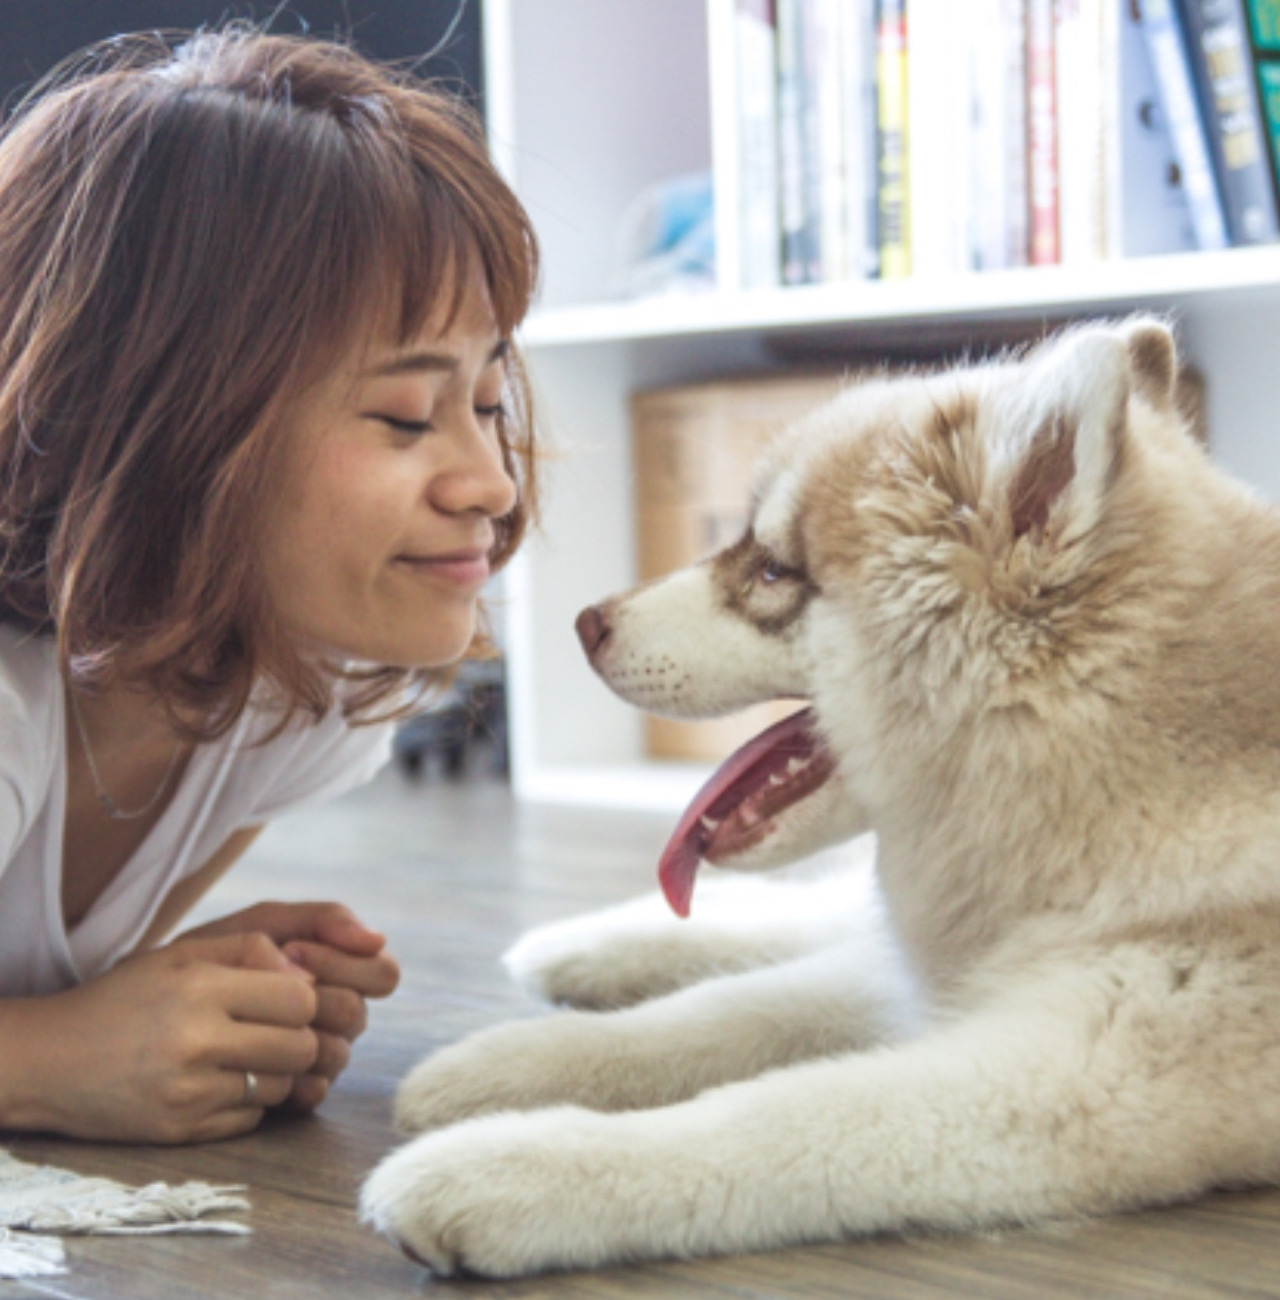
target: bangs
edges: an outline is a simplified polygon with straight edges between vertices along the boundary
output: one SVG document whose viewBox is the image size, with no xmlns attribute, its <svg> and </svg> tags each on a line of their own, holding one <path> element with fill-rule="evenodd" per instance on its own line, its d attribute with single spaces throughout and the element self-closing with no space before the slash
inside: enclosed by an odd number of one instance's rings
<svg viewBox="0 0 1280 1300">
<path fill-rule="evenodd" d="M 477 124 L 467 105 L 441 96 L 403 91 L 392 100 L 358 104 L 358 111 L 322 119 L 321 129 L 335 136 L 320 153 L 326 166 L 308 169 L 315 199 L 304 206 L 319 224 L 310 238 L 297 233 L 316 252 L 306 265 L 321 301 L 313 304 L 311 322 L 320 335 L 307 350 L 315 357 L 344 351 L 372 318 L 383 324 L 382 334 L 401 346 L 421 335 L 430 320 L 449 327 L 474 286 L 484 284 L 500 337 L 509 338 L 527 313 L 537 284 L 536 240 L 522 207 L 492 169 L 475 165 L 486 149 Z M 399 124 L 396 133 L 386 131 L 388 114 Z"/>
</svg>

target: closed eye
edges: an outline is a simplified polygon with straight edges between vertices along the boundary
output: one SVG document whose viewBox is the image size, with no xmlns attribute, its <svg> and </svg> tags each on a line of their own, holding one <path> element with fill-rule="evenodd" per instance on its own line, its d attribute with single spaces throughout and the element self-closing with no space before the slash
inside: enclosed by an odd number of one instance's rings
<svg viewBox="0 0 1280 1300">
<path fill-rule="evenodd" d="M 365 418 L 377 421 L 398 432 L 409 434 L 418 435 L 432 431 L 433 425 L 428 421 L 420 421 L 408 420 L 383 413 L 368 413 Z"/>
</svg>

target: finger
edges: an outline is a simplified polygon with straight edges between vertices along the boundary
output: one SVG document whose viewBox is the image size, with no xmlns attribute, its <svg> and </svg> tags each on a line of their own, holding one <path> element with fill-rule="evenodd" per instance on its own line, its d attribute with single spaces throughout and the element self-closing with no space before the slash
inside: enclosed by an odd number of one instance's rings
<svg viewBox="0 0 1280 1300">
<path fill-rule="evenodd" d="M 331 1081 L 335 1080 L 349 1064 L 351 1052 L 351 1044 L 344 1038 L 333 1034 L 319 1033 L 317 1037 L 317 1052 L 315 1060 L 310 1069 L 302 1077 L 318 1077 Z"/>
<path fill-rule="evenodd" d="M 330 1079 L 315 1075 L 305 1075 L 294 1080 L 292 1090 L 283 1105 L 288 1109 L 306 1113 L 315 1110 L 324 1100 L 330 1089 Z"/>
<path fill-rule="evenodd" d="M 223 1110 L 257 1111 L 260 1115 L 264 1109 L 279 1105 L 289 1097 L 294 1087 L 295 1077 L 288 1073 L 273 1074 L 255 1071 L 235 1070 L 222 1070 L 221 1075 L 219 1095 Z M 251 1073 L 253 1078 L 253 1085 L 248 1081 Z"/>
<path fill-rule="evenodd" d="M 308 1072 L 316 1062 L 319 1049 L 318 1035 L 309 1028 L 289 1029 L 252 1024 L 235 1026 L 235 1033 L 221 1046 L 215 1062 L 225 1070 L 244 1072 L 249 1071 L 262 1075 L 273 1074 L 296 1075 Z"/>
<path fill-rule="evenodd" d="M 293 969 L 290 960 L 270 937 L 261 932 L 238 932 L 223 935 L 179 938 L 171 943 L 167 949 L 173 959 L 184 965 L 205 962 L 220 966 L 269 971 L 288 971 Z"/>
<path fill-rule="evenodd" d="M 222 1009 L 235 1021 L 290 1028 L 309 1026 L 315 1018 L 318 1002 L 317 992 L 310 977 L 304 980 L 292 972 L 235 970 L 222 968 L 207 975 Z"/>
<path fill-rule="evenodd" d="M 316 939 L 358 956 L 372 957 L 382 952 L 386 943 L 385 935 L 367 926 L 347 909 L 335 905 L 317 916 L 315 932 Z"/>
<path fill-rule="evenodd" d="M 399 965 L 393 957 L 384 952 L 372 957 L 355 956 L 324 944 L 291 941 L 283 950 L 291 961 L 314 976 L 319 984 L 346 988 L 368 997 L 380 998 L 388 996 L 398 985 L 400 977 Z"/>
<path fill-rule="evenodd" d="M 358 956 L 375 956 L 385 945 L 385 936 L 367 927 L 344 905 L 333 902 L 312 902 L 288 903 L 268 902 L 256 906 L 238 915 L 240 924 L 245 928 L 257 929 L 269 935 L 282 946 L 292 940 L 308 940 L 328 944 Z"/>
<path fill-rule="evenodd" d="M 368 1013 L 365 1000 L 361 995 L 350 990 L 321 985 L 317 990 L 317 1012 L 311 1024 L 315 1031 L 339 1036 L 348 1042 L 353 1042 L 367 1029 Z"/>
<path fill-rule="evenodd" d="M 219 1141 L 241 1136 L 251 1132 L 260 1125 L 264 1112 L 260 1109 L 237 1108 L 222 1109 L 211 1113 L 194 1126 L 193 1131 L 175 1140 L 182 1143 Z"/>
</svg>

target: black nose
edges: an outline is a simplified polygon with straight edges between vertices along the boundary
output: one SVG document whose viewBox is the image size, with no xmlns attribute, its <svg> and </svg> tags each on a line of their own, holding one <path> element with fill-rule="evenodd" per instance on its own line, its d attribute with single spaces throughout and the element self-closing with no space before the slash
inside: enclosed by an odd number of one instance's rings
<svg viewBox="0 0 1280 1300">
<path fill-rule="evenodd" d="M 603 607 L 594 606 L 584 609 L 575 620 L 575 628 L 581 644 L 588 658 L 592 658 L 610 635 L 610 628 Z"/>
</svg>

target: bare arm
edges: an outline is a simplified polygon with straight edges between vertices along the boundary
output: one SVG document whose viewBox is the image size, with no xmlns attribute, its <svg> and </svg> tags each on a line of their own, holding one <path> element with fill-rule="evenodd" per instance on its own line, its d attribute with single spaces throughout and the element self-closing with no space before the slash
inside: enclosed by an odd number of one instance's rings
<svg viewBox="0 0 1280 1300">
<path fill-rule="evenodd" d="M 0 1000 L 0 1128 L 51 1131 L 94 1140 L 184 1142 L 231 1136 L 255 1128 L 266 1105 L 281 1103 L 317 1058 L 318 1036 L 312 1027 L 318 1003 L 314 983 L 264 935 L 245 933 L 214 938 L 179 940 L 163 948 L 136 954 L 94 980 L 57 994 L 34 998 Z M 261 1079 L 258 1099 L 247 1105 L 245 1075 L 251 1071 Z"/>
<path fill-rule="evenodd" d="M 160 907 L 139 945 L 139 950 L 149 949 L 161 943 L 196 904 L 230 868 L 240 859 L 261 833 L 263 827 L 259 825 L 235 831 L 201 868 L 174 886 Z"/>
</svg>

